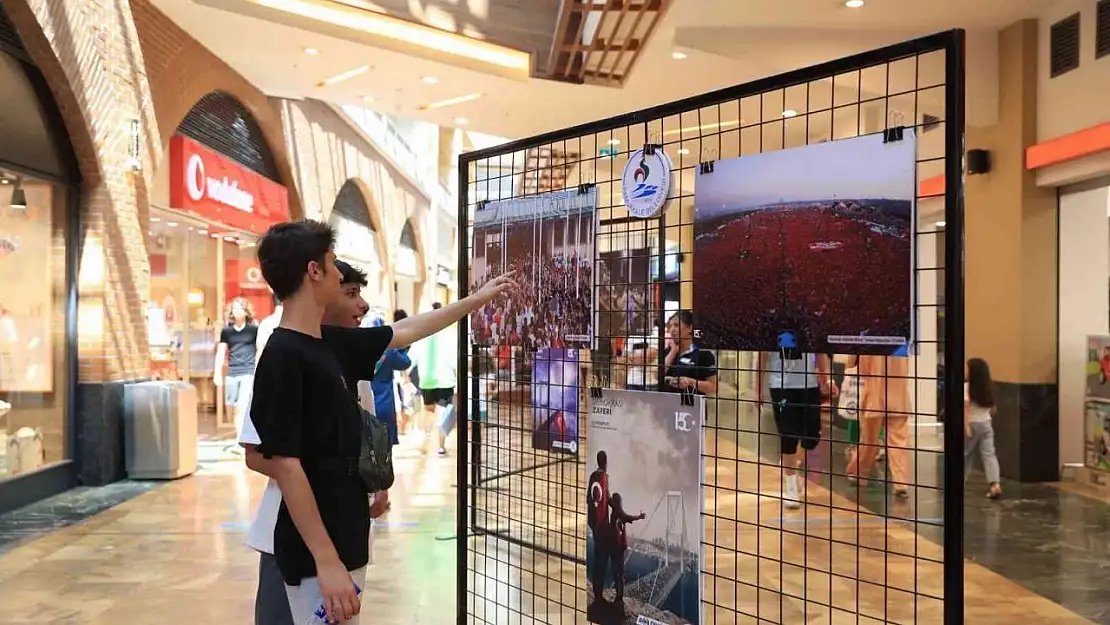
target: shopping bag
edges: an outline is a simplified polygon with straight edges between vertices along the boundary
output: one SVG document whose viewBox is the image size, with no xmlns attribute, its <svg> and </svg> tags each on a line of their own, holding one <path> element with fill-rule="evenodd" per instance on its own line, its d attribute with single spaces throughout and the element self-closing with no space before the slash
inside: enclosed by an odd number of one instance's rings
<svg viewBox="0 0 1110 625">
<path fill-rule="evenodd" d="M 838 399 L 837 414 L 845 420 L 854 421 L 859 419 L 858 408 L 858 403 L 860 398 L 862 382 L 857 368 L 849 368 L 845 372 Z"/>
<path fill-rule="evenodd" d="M 440 413 L 438 418 L 437 425 L 441 433 L 445 436 L 449 435 L 453 430 L 455 426 L 456 416 L 456 412 L 454 404 L 447 404 Z"/>
</svg>

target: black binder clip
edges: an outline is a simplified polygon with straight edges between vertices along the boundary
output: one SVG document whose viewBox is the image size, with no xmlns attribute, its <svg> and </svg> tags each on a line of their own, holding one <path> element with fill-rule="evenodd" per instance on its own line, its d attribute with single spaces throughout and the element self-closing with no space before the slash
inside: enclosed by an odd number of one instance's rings
<svg viewBox="0 0 1110 625">
<path fill-rule="evenodd" d="M 685 407 L 690 407 L 694 406 L 694 398 L 695 394 L 692 392 L 682 392 L 681 395 L 681 405 Z"/>
<path fill-rule="evenodd" d="M 883 143 L 890 143 L 903 140 L 904 136 L 904 126 L 898 126 L 887 128 L 884 132 Z"/>
<path fill-rule="evenodd" d="M 601 399 L 603 395 L 603 388 L 596 386 L 590 388 L 590 396 L 595 399 Z"/>
<path fill-rule="evenodd" d="M 643 146 L 643 154 L 649 156 L 655 154 L 658 147 L 656 144 L 648 143 Z"/>
<path fill-rule="evenodd" d="M 708 174 L 714 172 L 714 165 L 715 161 L 707 161 L 699 164 L 699 174 Z"/>
<path fill-rule="evenodd" d="M 588 194 L 595 185 L 594 183 L 582 183 L 578 185 L 578 195 L 584 195 Z"/>
<path fill-rule="evenodd" d="M 484 200 L 480 200 L 477 204 L 477 210 L 481 210 L 485 208 L 485 207 L 489 205 L 490 201 L 489 199 L 482 199 Z"/>
</svg>

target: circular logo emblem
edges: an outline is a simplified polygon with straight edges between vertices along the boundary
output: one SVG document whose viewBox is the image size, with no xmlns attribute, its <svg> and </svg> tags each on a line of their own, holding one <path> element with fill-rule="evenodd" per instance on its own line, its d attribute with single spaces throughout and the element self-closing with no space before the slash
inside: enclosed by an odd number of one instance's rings
<svg viewBox="0 0 1110 625">
<path fill-rule="evenodd" d="M 247 269 L 246 273 L 246 277 L 249 283 L 259 283 L 262 279 L 262 275 L 259 267 L 252 266 Z"/>
<path fill-rule="evenodd" d="M 188 160 L 185 174 L 186 180 L 186 188 L 188 196 L 194 201 L 198 201 L 202 199 L 204 195 L 206 183 L 206 175 L 203 161 L 199 155 L 193 153 Z"/>
<path fill-rule="evenodd" d="M 668 156 L 659 148 L 651 154 L 647 154 L 641 149 L 632 154 L 624 169 L 622 179 L 622 187 L 624 202 L 629 212 L 633 217 L 643 219 L 657 217 L 664 211 L 670 195 L 672 178 L 672 163 Z"/>
</svg>

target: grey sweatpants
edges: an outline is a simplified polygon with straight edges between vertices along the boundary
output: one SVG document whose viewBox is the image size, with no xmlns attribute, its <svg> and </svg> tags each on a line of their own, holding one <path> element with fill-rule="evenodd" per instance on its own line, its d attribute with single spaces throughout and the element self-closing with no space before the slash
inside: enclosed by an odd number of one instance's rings
<svg viewBox="0 0 1110 625">
<path fill-rule="evenodd" d="M 965 473 L 965 481 L 970 474 L 975 450 L 979 452 L 988 483 L 993 484 L 1000 482 L 1000 471 L 994 445 L 994 435 L 992 423 L 989 419 L 985 421 L 974 421 L 970 423 L 971 429 L 971 437 L 965 439 L 964 459 Z"/>
<path fill-rule="evenodd" d="M 255 606 L 255 625 L 294 625 L 284 580 L 277 564 L 276 559 L 272 554 L 260 553 L 259 578 Z"/>
</svg>

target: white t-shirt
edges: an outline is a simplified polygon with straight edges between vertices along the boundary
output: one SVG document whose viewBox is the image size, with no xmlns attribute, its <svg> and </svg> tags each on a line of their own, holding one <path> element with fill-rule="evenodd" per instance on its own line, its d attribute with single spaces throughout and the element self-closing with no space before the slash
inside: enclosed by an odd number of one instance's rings
<svg viewBox="0 0 1110 625">
<path fill-rule="evenodd" d="M 969 386 L 966 382 L 964 385 L 964 399 L 968 406 L 969 418 L 969 422 L 982 422 L 991 420 L 991 409 L 980 406 L 970 399 L 969 390 Z"/>
<path fill-rule="evenodd" d="M 795 360 L 783 359 L 779 352 L 770 352 L 767 361 L 767 377 L 769 389 L 796 389 L 819 388 L 816 354 L 802 354 L 800 358 Z"/>
<path fill-rule="evenodd" d="M 276 481 L 269 478 L 254 519 L 247 532 L 245 542 L 248 546 L 262 553 L 274 554 L 274 531 L 282 500 L 282 494 Z M 262 444 L 259 435 L 250 417 L 250 404 L 248 404 L 244 417 L 243 427 L 238 441 L 241 446 Z M 368 384 L 359 382 L 360 404 L 364 407 L 369 406 L 368 411 L 374 415 L 374 400 Z M 371 530 L 370 539 L 371 547 L 370 552 L 372 561 L 372 550 L 373 534 Z M 265 392 L 265 389 L 258 389 L 254 392 Z"/>
</svg>

